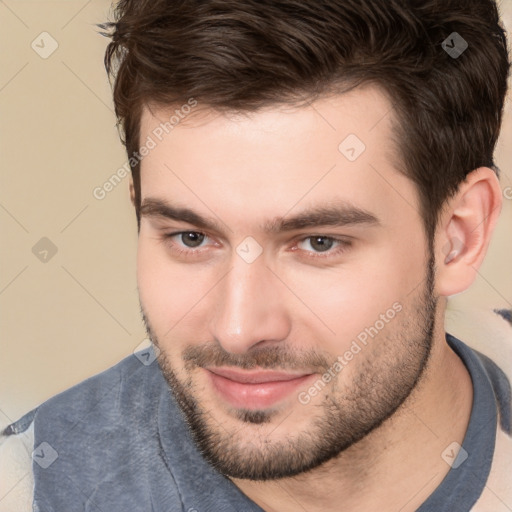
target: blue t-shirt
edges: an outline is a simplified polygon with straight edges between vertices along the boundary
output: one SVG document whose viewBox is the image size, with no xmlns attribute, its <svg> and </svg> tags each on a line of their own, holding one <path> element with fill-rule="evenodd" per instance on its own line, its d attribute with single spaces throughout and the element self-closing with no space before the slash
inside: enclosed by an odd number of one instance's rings
<svg viewBox="0 0 512 512">
<path fill-rule="evenodd" d="M 246 497 L 232 482 L 210 466 L 203 458 L 192 440 L 180 410 L 156 362 L 142 365 L 140 356 L 129 356 L 113 367 L 53 397 L 5 429 L 2 436 L 19 434 L 34 424 L 34 448 L 32 468 L 34 480 L 34 511 L 39 512 L 142 512 L 254 512 L 263 510 Z M 502 429 L 511 434 L 511 389 L 507 376 L 488 358 L 447 333 L 447 342 L 465 363 L 473 382 L 474 396 L 469 425 L 459 454 L 443 481 L 417 511 L 424 512 L 469 512 L 482 493 L 488 477 L 494 453 L 498 410 Z"/>
</svg>

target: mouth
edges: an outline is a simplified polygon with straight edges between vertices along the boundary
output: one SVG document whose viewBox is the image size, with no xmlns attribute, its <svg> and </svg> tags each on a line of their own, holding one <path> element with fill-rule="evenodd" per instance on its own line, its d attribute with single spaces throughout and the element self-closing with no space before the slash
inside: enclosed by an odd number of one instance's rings
<svg viewBox="0 0 512 512">
<path fill-rule="evenodd" d="M 205 368 L 213 388 L 222 400 L 237 408 L 252 410 L 269 408 L 289 396 L 300 387 L 306 385 L 308 380 L 312 379 L 315 374 L 307 373 L 293 373 L 261 370 L 247 371 L 236 370 L 231 368 L 213 368 Z"/>
</svg>

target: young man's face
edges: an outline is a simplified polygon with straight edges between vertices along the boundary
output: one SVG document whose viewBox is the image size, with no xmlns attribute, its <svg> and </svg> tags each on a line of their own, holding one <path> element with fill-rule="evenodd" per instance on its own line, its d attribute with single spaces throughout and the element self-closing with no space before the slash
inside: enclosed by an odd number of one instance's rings
<svg viewBox="0 0 512 512">
<path fill-rule="evenodd" d="M 138 258 L 138 281 L 141 303 L 152 339 L 160 350 L 159 363 L 186 415 L 197 443 L 218 469 L 235 478 L 275 478 L 297 474 L 335 456 L 380 425 L 410 395 L 427 364 L 433 335 L 436 306 L 432 289 L 432 261 L 424 233 L 415 185 L 394 169 L 390 102 L 376 89 L 366 88 L 297 109 L 270 108 L 248 116 L 191 115 L 158 142 L 158 126 L 168 120 L 175 110 L 144 110 L 141 129 L 142 144 L 149 136 L 158 143 L 142 161 L 141 182 L 142 211 Z M 165 204 L 177 214 L 186 209 L 209 222 L 207 228 L 190 217 L 176 220 L 162 215 Z"/>
</svg>

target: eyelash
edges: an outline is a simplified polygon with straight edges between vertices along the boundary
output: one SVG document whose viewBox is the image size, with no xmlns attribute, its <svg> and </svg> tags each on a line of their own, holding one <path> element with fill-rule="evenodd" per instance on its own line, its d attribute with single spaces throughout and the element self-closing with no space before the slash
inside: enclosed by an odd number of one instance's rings
<svg viewBox="0 0 512 512">
<path fill-rule="evenodd" d="M 341 239 L 325 235 L 310 235 L 299 240 L 298 239 L 297 244 L 304 241 L 315 238 L 322 238 L 333 241 L 339 244 L 337 248 L 327 250 L 323 253 L 313 253 L 310 251 L 303 251 L 308 254 L 307 258 L 323 258 L 323 259 L 336 256 L 346 251 L 352 244 L 351 242 L 344 239 Z M 202 249 L 183 249 L 173 243 L 170 247 L 172 251 L 181 256 L 188 258 L 193 258 L 204 252 Z M 162 235 L 165 242 L 169 241 L 174 237 L 184 234 L 193 233 L 203 235 L 207 238 L 210 238 L 204 233 L 193 231 L 182 231 Z"/>
</svg>

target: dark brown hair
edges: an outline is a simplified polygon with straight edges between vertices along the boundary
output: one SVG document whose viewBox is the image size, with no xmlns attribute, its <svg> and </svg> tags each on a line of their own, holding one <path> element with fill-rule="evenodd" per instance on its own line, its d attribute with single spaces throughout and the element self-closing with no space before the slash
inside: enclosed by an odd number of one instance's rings
<svg viewBox="0 0 512 512">
<path fill-rule="evenodd" d="M 456 191 L 469 172 L 481 166 L 494 167 L 493 154 L 500 129 L 509 65 L 505 32 L 500 24 L 497 6 L 492 0 L 121 0 L 115 7 L 113 21 L 99 25 L 105 35 L 112 37 L 104 56 L 107 72 L 114 80 L 113 91 L 115 108 L 128 156 L 138 151 L 141 112 L 144 105 L 180 105 L 193 98 L 203 105 L 222 111 L 247 112 L 278 103 L 301 104 L 326 94 L 346 91 L 361 84 L 374 83 L 385 92 L 393 105 L 397 124 L 394 129 L 399 169 L 417 184 L 427 235 L 433 237 L 441 207 Z M 136 213 L 139 222 L 140 192 L 140 161 L 131 165 L 136 194 Z M 469 46 L 458 57 L 446 51 L 462 40 Z M 448 46 L 442 44 L 448 37 Z"/>
</svg>

